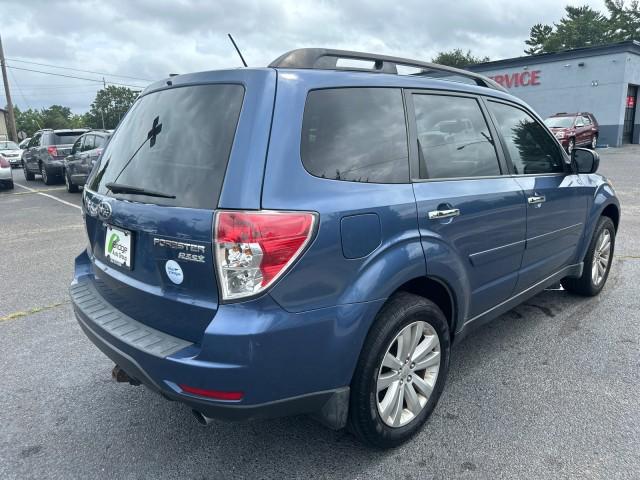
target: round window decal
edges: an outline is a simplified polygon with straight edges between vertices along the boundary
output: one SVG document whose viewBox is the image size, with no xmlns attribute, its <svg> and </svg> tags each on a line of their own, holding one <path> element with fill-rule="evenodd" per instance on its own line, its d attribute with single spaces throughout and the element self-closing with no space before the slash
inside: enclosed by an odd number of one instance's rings
<svg viewBox="0 0 640 480">
<path fill-rule="evenodd" d="M 181 267 L 176 261 L 172 260 L 168 260 L 165 265 L 165 269 L 166 273 L 169 278 L 173 283 L 178 285 L 182 283 L 184 279 L 184 275 Z"/>
</svg>

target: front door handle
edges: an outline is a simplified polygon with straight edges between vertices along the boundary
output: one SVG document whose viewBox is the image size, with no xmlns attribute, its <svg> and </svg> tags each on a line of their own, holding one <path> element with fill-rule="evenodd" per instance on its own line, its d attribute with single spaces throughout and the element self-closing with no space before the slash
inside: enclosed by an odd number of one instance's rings
<svg viewBox="0 0 640 480">
<path fill-rule="evenodd" d="M 534 196 L 528 197 L 528 203 L 531 204 L 538 204 L 543 203 L 547 200 L 546 199 L 544 195 L 536 195 L 538 196 Z"/>
<path fill-rule="evenodd" d="M 435 219 L 439 219 L 455 217 L 460 215 L 460 210 L 456 208 L 452 208 L 454 209 L 438 210 L 428 212 L 428 218 L 432 220 Z"/>
</svg>

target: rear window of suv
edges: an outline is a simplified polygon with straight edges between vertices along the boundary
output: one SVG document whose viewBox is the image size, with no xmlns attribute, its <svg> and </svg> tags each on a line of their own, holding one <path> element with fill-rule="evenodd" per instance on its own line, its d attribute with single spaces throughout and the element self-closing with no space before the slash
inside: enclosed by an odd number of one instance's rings
<svg viewBox="0 0 640 480">
<path fill-rule="evenodd" d="M 100 165 L 89 181 L 89 188 L 99 193 L 135 201 L 173 206 L 214 209 L 217 204 L 243 101 L 244 89 L 241 85 L 229 84 L 214 84 L 171 88 L 151 93 L 140 98 L 129 111 L 112 137 L 103 153 Z M 170 195 L 176 198 L 165 198 L 126 193 L 111 194 L 106 186 L 109 182 Z"/>
<path fill-rule="evenodd" d="M 309 92 L 304 113 L 301 143 L 301 157 L 306 170 L 314 176 L 337 180 L 378 183 L 409 183 L 407 135 L 402 94 L 399 88 L 337 88 Z"/>
<path fill-rule="evenodd" d="M 52 145 L 61 145 L 72 144 L 85 132 L 79 131 L 81 132 L 54 132 L 50 139 Z"/>
</svg>

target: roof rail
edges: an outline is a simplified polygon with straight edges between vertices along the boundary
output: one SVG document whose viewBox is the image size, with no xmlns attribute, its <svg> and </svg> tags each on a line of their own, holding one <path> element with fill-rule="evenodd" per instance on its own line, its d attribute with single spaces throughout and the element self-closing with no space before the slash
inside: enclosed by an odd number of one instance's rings
<svg viewBox="0 0 640 480">
<path fill-rule="evenodd" d="M 473 80 L 477 85 L 507 92 L 507 90 L 492 79 L 476 73 L 448 66 L 426 62 L 390 56 L 343 50 L 316 48 L 304 48 L 290 51 L 277 58 L 268 65 L 272 68 L 317 69 L 340 70 L 351 70 L 395 74 L 398 74 L 397 66 L 404 66 L 417 68 L 422 71 L 416 75 L 428 76 L 434 72 L 438 77 L 444 74 L 460 76 Z M 373 68 L 342 67 L 338 65 L 338 59 L 369 61 L 374 63 Z"/>
</svg>

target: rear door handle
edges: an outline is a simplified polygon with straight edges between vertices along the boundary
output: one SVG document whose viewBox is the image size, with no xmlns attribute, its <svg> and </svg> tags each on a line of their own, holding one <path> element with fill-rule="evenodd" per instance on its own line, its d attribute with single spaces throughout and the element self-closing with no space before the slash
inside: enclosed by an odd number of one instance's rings
<svg viewBox="0 0 640 480">
<path fill-rule="evenodd" d="M 538 204 L 543 203 L 547 200 L 546 199 L 544 195 L 537 195 L 539 196 L 534 196 L 528 197 L 528 203 L 531 204 Z"/>
<path fill-rule="evenodd" d="M 438 210 L 428 212 L 428 218 L 433 220 L 434 219 L 439 219 L 455 217 L 460 215 L 460 210 L 456 208 L 452 209 Z"/>
</svg>

